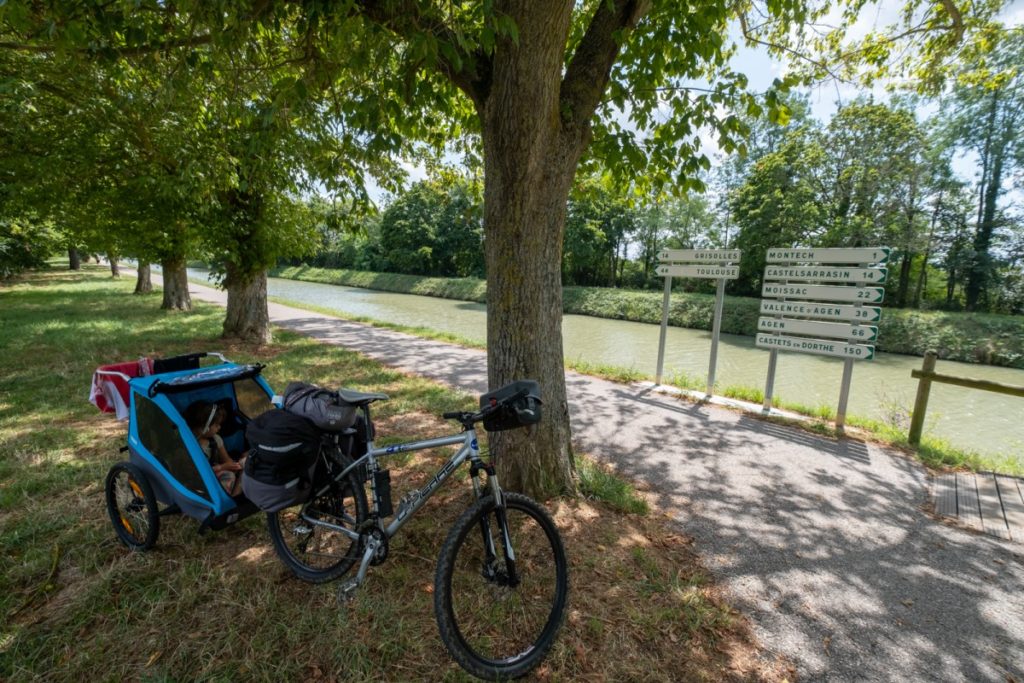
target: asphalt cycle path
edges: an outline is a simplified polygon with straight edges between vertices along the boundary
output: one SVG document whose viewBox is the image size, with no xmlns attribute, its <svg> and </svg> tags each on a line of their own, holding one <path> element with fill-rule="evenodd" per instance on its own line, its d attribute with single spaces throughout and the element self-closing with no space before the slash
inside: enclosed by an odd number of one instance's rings
<svg viewBox="0 0 1024 683">
<path fill-rule="evenodd" d="M 625 476 L 645 483 L 696 542 L 697 551 L 730 594 L 730 601 L 751 619 L 756 634 L 770 655 L 781 654 L 794 663 L 800 681 L 983 681 L 1024 683 L 1024 547 L 941 523 L 926 514 L 928 472 L 909 458 L 879 445 L 850 440 L 835 441 L 715 405 L 686 403 L 641 385 L 624 385 L 568 371 L 566 378 L 575 447 L 611 464 Z M 477 394 L 486 392 L 486 353 L 281 305 L 269 304 L 272 324 L 362 353 L 389 366 Z M 225 293 L 192 283 L 189 288 L 195 298 L 224 305 Z"/>
</svg>

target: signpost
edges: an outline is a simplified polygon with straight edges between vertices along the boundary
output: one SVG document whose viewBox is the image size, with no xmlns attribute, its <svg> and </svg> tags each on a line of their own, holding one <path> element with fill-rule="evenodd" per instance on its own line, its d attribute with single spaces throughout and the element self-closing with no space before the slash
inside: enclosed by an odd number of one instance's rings
<svg viewBox="0 0 1024 683">
<path fill-rule="evenodd" d="M 782 350 L 843 358 L 844 369 L 836 420 L 836 429 L 843 431 L 854 360 L 872 360 L 879 329 L 875 325 L 881 318 L 881 307 L 868 305 L 881 303 L 884 297 L 884 286 L 888 272 L 884 266 L 891 251 L 886 247 L 872 248 L 806 249 L 768 249 L 763 287 L 756 346 L 771 350 L 765 390 L 764 413 L 770 413 L 778 351 Z"/>
<path fill-rule="evenodd" d="M 715 379 L 722 313 L 724 301 L 724 291 L 726 280 L 735 279 L 739 276 L 739 265 L 729 265 L 739 263 L 742 251 L 733 249 L 702 250 L 686 249 L 684 250 L 663 250 L 658 255 L 661 263 L 656 270 L 657 274 L 665 277 L 665 284 L 656 378 L 656 383 L 661 384 L 663 371 L 672 277 L 687 277 L 703 279 L 717 279 L 717 285 L 707 387 L 707 397 L 712 396 Z"/>
</svg>

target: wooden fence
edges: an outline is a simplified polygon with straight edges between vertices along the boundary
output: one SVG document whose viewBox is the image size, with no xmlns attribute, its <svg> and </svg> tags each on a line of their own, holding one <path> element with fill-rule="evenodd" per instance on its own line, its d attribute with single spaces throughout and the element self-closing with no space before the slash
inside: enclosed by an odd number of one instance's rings
<svg viewBox="0 0 1024 683">
<path fill-rule="evenodd" d="M 934 372 L 937 356 L 936 352 L 930 350 L 925 353 L 922 369 L 912 371 L 912 377 L 919 379 L 919 384 L 911 421 L 909 433 L 909 443 L 915 446 L 919 445 L 923 428 L 932 383 L 937 382 L 1020 397 L 1024 397 L 1024 387 L 986 380 L 957 377 Z"/>
</svg>

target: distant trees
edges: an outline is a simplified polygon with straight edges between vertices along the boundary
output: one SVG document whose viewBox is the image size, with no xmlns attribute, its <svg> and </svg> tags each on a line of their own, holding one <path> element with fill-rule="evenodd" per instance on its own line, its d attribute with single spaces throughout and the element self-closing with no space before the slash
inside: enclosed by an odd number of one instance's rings
<svg viewBox="0 0 1024 683">
<path fill-rule="evenodd" d="M 481 185 L 451 173 L 444 173 L 435 179 L 420 181 L 394 200 L 381 215 L 377 231 L 378 235 L 377 246 L 367 264 L 371 269 L 425 275 L 456 277 L 484 277 Z"/>
<path fill-rule="evenodd" d="M 580 177 L 568 201 L 562 258 L 563 285 L 658 288 L 662 281 L 655 274 L 658 252 L 666 248 L 738 247 L 744 251 L 740 278 L 729 286 L 734 293 L 758 296 L 768 248 L 798 245 L 830 247 L 878 244 L 892 247 L 886 304 L 893 306 L 964 308 L 970 280 L 982 263 L 988 268 L 976 307 L 1000 312 L 1024 311 L 1024 227 L 1010 202 L 998 203 L 990 220 L 985 213 L 1013 182 L 1019 183 L 1021 145 L 1001 127 L 999 141 L 973 107 L 1020 100 L 1006 80 L 998 80 L 1001 89 L 980 99 L 958 92 L 940 114 L 923 123 L 916 120 L 916 101 L 896 98 L 891 105 L 862 100 L 844 106 L 825 124 L 811 119 L 804 99 L 791 97 L 789 120 L 754 124 L 748 141 L 751 157 L 729 157 L 707 176 L 710 193 L 667 197 L 635 185 L 619 186 L 607 173 Z M 431 177 L 395 197 L 378 218 L 361 217 L 365 231 L 331 236 L 316 261 L 324 265 L 439 276 L 483 276 L 480 188 L 453 171 L 435 171 Z M 975 187 L 955 174 L 952 165 L 956 153 L 970 148 L 971 134 L 978 136 L 979 179 Z M 1013 121 L 1019 110 L 1000 104 L 996 122 Z M 675 285 L 698 290 L 706 283 L 685 281 Z M 1001 178 L 997 193 L 992 190 L 997 170 Z"/>
<path fill-rule="evenodd" d="M 1007 217 L 1000 209 L 999 200 L 1006 190 L 1004 184 L 1016 170 L 1024 168 L 1024 143 L 1020 132 L 1024 122 L 1024 37 L 1018 31 L 1005 35 L 994 51 L 973 63 L 966 64 L 950 101 L 952 115 L 946 124 L 950 142 L 977 154 L 979 167 L 976 189 L 976 220 L 968 257 L 965 303 L 968 310 L 976 310 L 987 301 L 994 288 L 999 260 L 992 252 L 993 246 L 1007 227 Z"/>
</svg>

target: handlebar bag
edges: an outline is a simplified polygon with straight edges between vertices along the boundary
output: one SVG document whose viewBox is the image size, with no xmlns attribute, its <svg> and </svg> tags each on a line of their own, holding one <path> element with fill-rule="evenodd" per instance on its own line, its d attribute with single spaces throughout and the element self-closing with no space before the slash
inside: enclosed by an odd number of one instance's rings
<svg viewBox="0 0 1024 683">
<path fill-rule="evenodd" d="M 329 432 L 341 432 L 349 428 L 355 423 L 357 408 L 341 401 L 337 393 L 326 390 L 316 385 L 300 382 L 292 382 L 287 385 L 284 396 L 283 407 L 288 412 L 308 419 L 321 430 Z"/>
<path fill-rule="evenodd" d="M 320 446 L 321 432 L 307 419 L 282 410 L 269 410 L 251 421 L 246 428 L 246 437 L 251 448 L 242 476 L 242 489 L 246 496 L 263 511 L 274 512 L 305 501 L 310 494 Z"/>
<path fill-rule="evenodd" d="M 483 424 L 487 432 L 501 431 L 523 427 L 538 423 L 542 417 L 539 382 L 532 380 L 518 380 L 479 397 L 481 409 L 491 406 L 500 406 L 497 411 L 484 419 Z M 508 399 L 518 394 L 523 394 L 512 400 Z"/>
</svg>

